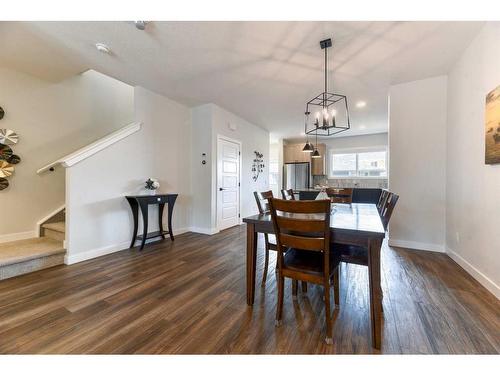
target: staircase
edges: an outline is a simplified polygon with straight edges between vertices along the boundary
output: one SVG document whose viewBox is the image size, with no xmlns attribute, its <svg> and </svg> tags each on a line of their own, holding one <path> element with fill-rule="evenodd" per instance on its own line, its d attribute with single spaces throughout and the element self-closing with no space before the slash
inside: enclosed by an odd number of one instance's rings
<svg viewBox="0 0 500 375">
<path fill-rule="evenodd" d="M 0 280 L 63 264 L 66 251 L 64 248 L 65 232 L 65 222 L 60 220 L 64 218 L 64 210 L 61 218 L 61 213 L 57 214 L 52 220 L 56 219 L 57 221 L 46 220 L 48 221 L 40 226 L 40 233 L 41 237 L 4 243 L 0 243 Z"/>
</svg>

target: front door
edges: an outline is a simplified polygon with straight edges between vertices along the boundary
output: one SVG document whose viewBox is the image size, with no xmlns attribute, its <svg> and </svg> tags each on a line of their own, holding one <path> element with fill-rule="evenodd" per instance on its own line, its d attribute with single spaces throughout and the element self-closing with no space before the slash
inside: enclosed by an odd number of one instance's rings
<svg viewBox="0 0 500 375">
<path fill-rule="evenodd" d="M 240 197 L 240 144 L 224 139 L 219 138 L 217 148 L 217 229 L 222 230 L 239 224 L 240 219 L 239 215 Z"/>
</svg>

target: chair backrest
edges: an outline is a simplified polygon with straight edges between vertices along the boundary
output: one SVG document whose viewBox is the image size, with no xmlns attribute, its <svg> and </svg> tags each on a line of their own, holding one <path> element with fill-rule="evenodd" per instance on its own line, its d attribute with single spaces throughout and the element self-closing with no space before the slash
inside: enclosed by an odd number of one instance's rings
<svg viewBox="0 0 500 375">
<path fill-rule="evenodd" d="M 268 213 L 269 211 L 269 206 L 268 199 L 273 198 L 273 194 L 272 191 L 268 191 L 260 192 L 254 191 L 254 195 L 260 215 L 261 214 Z"/>
<path fill-rule="evenodd" d="M 299 201 L 283 200 L 272 198 L 269 201 L 270 210 L 274 227 L 278 250 L 278 263 L 280 267 L 283 265 L 283 250 L 290 248 L 294 248 L 302 250 L 324 252 L 325 273 L 327 273 L 329 268 L 330 226 L 331 204 L 330 200 Z"/>
<path fill-rule="evenodd" d="M 382 189 L 377 206 L 379 213 L 381 213 L 381 212 L 385 206 L 387 199 L 389 195 L 389 191 L 385 189 Z"/>
<path fill-rule="evenodd" d="M 394 209 L 399 197 L 397 194 L 390 192 L 389 193 L 384 206 L 381 211 L 380 214 L 385 231 L 386 230 L 387 230 L 388 225 Z"/>
<path fill-rule="evenodd" d="M 283 199 L 286 200 L 295 200 L 295 195 L 294 197 L 293 189 L 282 189 L 281 191 Z"/>
<path fill-rule="evenodd" d="M 353 188 L 328 188 L 326 189 L 326 193 L 330 198 L 332 203 L 352 203 Z"/>
</svg>

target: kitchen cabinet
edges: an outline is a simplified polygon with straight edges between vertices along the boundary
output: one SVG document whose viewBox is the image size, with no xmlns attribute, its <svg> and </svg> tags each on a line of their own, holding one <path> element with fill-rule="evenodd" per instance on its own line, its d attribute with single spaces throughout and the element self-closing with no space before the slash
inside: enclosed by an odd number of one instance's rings
<svg viewBox="0 0 500 375">
<path fill-rule="evenodd" d="M 283 155 L 284 163 L 305 162 L 311 162 L 310 153 L 302 152 L 302 147 L 303 149 L 304 144 L 289 144 L 284 146 Z"/>
<path fill-rule="evenodd" d="M 311 158 L 311 171 L 313 176 L 318 175 L 326 175 L 326 145 L 321 143 L 317 145 L 317 148 L 320 154 L 320 158 Z"/>
</svg>

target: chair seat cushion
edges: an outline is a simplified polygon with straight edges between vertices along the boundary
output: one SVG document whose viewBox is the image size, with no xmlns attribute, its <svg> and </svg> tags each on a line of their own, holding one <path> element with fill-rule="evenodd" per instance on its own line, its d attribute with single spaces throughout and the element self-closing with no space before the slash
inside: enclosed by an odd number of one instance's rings
<svg viewBox="0 0 500 375">
<path fill-rule="evenodd" d="M 351 263 L 363 265 L 368 265 L 368 252 L 367 248 L 361 246 L 336 244 L 332 246 L 332 251 L 340 256 L 341 261 L 348 263 Z"/>
<path fill-rule="evenodd" d="M 324 255 L 322 252 L 303 250 L 291 248 L 284 255 L 283 261 L 284 263 L 284 268 L 300 272 L 308 273 L 316 275 L 322 275 L 324 266 Z M 330 253 L 329 270 L 331 275 L 340 262 L 340 258 L 338 254 Z"/>
</svg>

